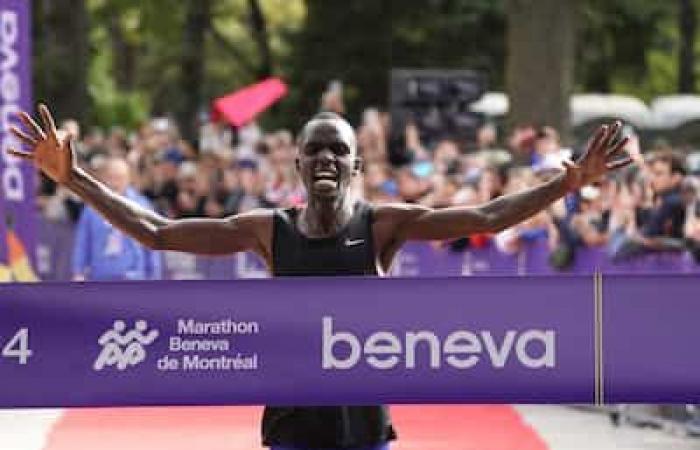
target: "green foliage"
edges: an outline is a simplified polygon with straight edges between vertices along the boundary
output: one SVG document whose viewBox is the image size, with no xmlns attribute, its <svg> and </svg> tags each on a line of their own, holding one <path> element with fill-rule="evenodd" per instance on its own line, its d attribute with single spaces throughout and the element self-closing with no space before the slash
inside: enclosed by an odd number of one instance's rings
<svg viewBox="0 0 700 450">
<path fill-rule="evenodd" d="M 388 76 L 390 68 L 460 68 L 480 70 L 487 74 L 490 89 L 504 90 L 507 21 L 504 0 L 259 0 L 267 25 L 273 72 L 290 82 L 290 96 L 262 118 L 269 126 L 295 126 L 318 109 L 321 94 L 330 80 L 339 79 L 344 83 L 346 104 L 351 119 L 357 119 L 363 107 L 370 105 L 385 106 L 388 99 Z M 180 110 L 188 93 L 181 86 L 183 41 L 187 7 L 193 0 L 78 0 L 71 4 L 87 6 L 87 31 L 81 42 L 79 26 L 67 31 L 70 24 L 64 20 L 63 8 L 46 9 L 55 2 L 34 2 L 35 88 L 38 97 L 51 102 L 64 102 L 67 112 L 76 115 L 75 84 L 87 80 L 88 103 L 82 118 L 100 125 L 126 124 L 132 126 L 151 114 L 169 114 Z M 647 100 L 677 90 L 679 34 L 677 1 L 621 0 L 580 0 L 579 7 L 575 78 L 578 91 L 627 93 Z M 255 81 L 262 57 L 251 32 L 249 0 L 211 0 L 211 23 L 202 50 L 204 70 L 199 110 L 208 110 L 211 100 Z M 89 49 L 88 64 L 77 66 L 70 47 Z M 70 45 L 52 45 L 57 36 L 70 36 Z M 693 0 L 699 11 L 700 0 Z"/>
<path fill-rule="evenodd" d="M 105 26 L 99 26 L 99 19 L 106 20 L 103 1 L 95 1 L 89 5 L 92 9 L 94 23 L 89 34 L 89 40 L 93 49 L 100 49 L 92 53 L 88 71 L 88 93 L 92 105 L 88 122 L 106 128 L 117 125 L 129 128 L 133 128 L 148 117 L 148 97 L 137 91 L 126 92 L 117 88 L 112 73 L 113 50 L 110 46 L 108 33 Z"/>
<path fill-rule="evenodd" d="M 636 96 L 648 101 L 656 96 L 674 93 L 677 88 L 679 35 L 677 17 L 677 2 L 652 2 L 644 0 L 586 0 L 581 7 L 580 25 L 576 74 L 578 90 L 589 92 L 611 92 Z"/>
<path fill-rule="evenodd" d="M 504 0 L 474 0 L 467 2 L 453 1 L 393 0 L 390 28 L 392 32 L 391 51 L 392 66 L 399 68 L 436 68 L 469 69 L 481 71 L 487 75 L 491 89 L 497 90 L 504 89 L 505 42 L 506 26 Z"/>
<path fill-rule="evenodd" d="M 351 117 L 357 117 L 360 108 L 370 104 L 383 104 L 386 99 L 388 72 L 391 63 L 390 54 L 391 10 L 387 7 L 388 1 L 366 0 L 357 0 L 350 2 L 343 0 L 308 0 L 306 19 L 298 36 L 292 41 L 293 49 L 289 62 L 288 77 L 294 90 L 281 108 L 281 113 L 292 119 L 287 124 L 295 128 L 306 118 L 318 110 L 321 95 L 331 80 L 343 81 L 345 101 Z"/>
<path fill-rule="evenodd" d="M 387 107 L 389 72 L 390 68 L 468 68 L 485 71 L 494 89 L 503 88 L 505 25 L 502 0 L 475 0 L 468 2 L 452 0 L 356 0 L 349 2 L 342 0 L 307 0 L 307 19 L 294 46 L 294 57 L 290 62 L 290 76 L 296 90 L 287 103 L 287 113 L 296 112 L 295 126 L 318 109 L 321 94 L 330 80 L 339 79 L 345 85 L 345 101 L 350 119 L 357 120 L 363 107 L 372 106 Z"/>
<path fill-rule="evenodd" d="M 184 103 L 184 93 L 180 87 L 182 43 L 187 1 L 175 0 L 87 0 L 90 17 L 89 43 L 92 50 L 88 72 L 92 122 L 102 126 L 121 125 L 134 126 L 150 114 L 174 114 Z M 251 37 L 247 0 L 223 0 L 212 2 L 211 20 L 212 26 L 226 42 L 224 46 L 208 32 L 202 53 L 205 67 L 200 110 L 207 111 L 211 100 L 256 81 L 253 68 L 259 63 L 257 50 Z M 285 64 L 291 52 L 291 39 L 304 21 L 305 7 L 302 0 L 261 0 L 261 6 L 266 18 L 273 61 L 278 62 L 277 71 L 283 73 L 280 61 Z M 116 81 L 115 53 L 113 46 L 115 22 L 128 49 L 133 52 L 133 67 L 127 68 L 133 79 L 133 86 L 120 87 Z"/>
<path fill-rule="evenodd" d="M 92 112 L 89 122 L 106 128 L 117 125 L 129 128 L 135 128 L 148 117 L 149 110 L 148 105 L 148 97 L 141 92 L 135 91 L 125 92 L 118 89 L 110 73 L 112 52 L 107 46 L 105 50 L 93 56 L 88 73 L 88 92 L 93 105 Z M 99 42 L 104 38 L 100 36 L 102 30 L 93 30 L 93 34 L 99 35 L 92 38 L 94 42 Z"/>
<path fill-rule="evenodd" d="M 230 0 L 223 2 L 218 2 L 214 15 L 213 27 L 225 38 L 232 48 L 224 47 L 210 37 L 207 47 L 207 78 L 204 88 L 205 98 L 214 98 L 231 92 L 256 81 L 254 68 L 259 64 L 259 55 L 252 39 L 248 19 L 247 0 Z M 306 9 L 302 0 L 262 0 L 261 5 L 266 18 L 273 61 L 273 74 L 285 76 L 291 53 L 292 38 L 303 24 Z"/>
</svg>

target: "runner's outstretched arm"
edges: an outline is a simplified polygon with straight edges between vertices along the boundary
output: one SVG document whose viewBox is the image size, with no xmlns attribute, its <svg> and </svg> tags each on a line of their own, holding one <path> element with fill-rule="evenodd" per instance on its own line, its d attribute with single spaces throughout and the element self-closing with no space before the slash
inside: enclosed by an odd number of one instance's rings
<svg viewBox="0 0 700 450">
<path fill-rule="evenodd" d="M 15 127 L 11 128 L 12 133 L 33 150 L 29 153 L 10 148 L 9 153 L 33 162 L 35 166 L 56 182 L 69 188 L 100 213 L 113 225 L 149 248 L 159 250 L 170 250 L 213 255 L 220 255 L 240 251 L 263 251 L 262 242 L 265 234 L 271 227 L 271 213 L 267 211 L 255 211 L 222 219 L 193 219 L 171 220 L 151 211 L 128 199 L 121 196 L 93 177 L 77 165 L 74 149 L 69 138 L 59 138 L 53 118 L 45 105 L 39 105 L 39 111 L 42 119 L 43 129 L 26 113 L 22 112 L 18 115 L 28 131 L 23 131 Z"/>
<path fill-rule="evenodd" d="M 523 191 L 503 196 L 477 207 L 453 207 L 438 209 L 409 205 L 405 206 L 404 219 L 399 225 L 397 234 L 400 241 L 411 240 L 433 240 L 458 238 L 472 233 L 485 232 L 498 232 L 522 221 L 542 210 L 567 193 L 578 189 L 601 178 L 607 172 L 621 168 L 633 162 L 627 157 L 617 158 L 627 142 L 626 137 L 614 142 L 622 123 L 616 122 L 611 126 L 603 125 L 592 138 L 585 153 L 576 164 L 566 160 L 564 172 L 547 182 Z"/>
</svg>

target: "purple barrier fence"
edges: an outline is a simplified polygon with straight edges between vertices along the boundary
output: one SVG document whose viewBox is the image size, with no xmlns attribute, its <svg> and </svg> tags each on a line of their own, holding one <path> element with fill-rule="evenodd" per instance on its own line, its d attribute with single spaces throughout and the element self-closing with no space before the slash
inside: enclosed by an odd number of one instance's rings
<svg viewBox="0 0 700 450">
<path fill-rule="evenodd" d="M 537 242 L 536 242 L 526 247 L 522 252 L 524 255 L 522 257 L 524 261 L 524 274 L 535 274 L 550 275 L 556 273 L 556 270 L 552 268 L 548 261 L 550 251 L 545 242 Z M 566 271 L 570 273 L 577 273 L 576 268 L 572 266 Z"/>
<path fill-rule="evenodd" d="M 465 252 L 465 258 L 463 275 L 520 275 L 525 273 L 524 260 L 524 253 L 519 253 L 514 255 L 501 252 L 495 246 L 491 245 L 482 249 L 472 249 Z"/>
<path fill-rule="evenodd" d="M 593 274 L 597 269 L 606 274 L 642 274 L 646 273 L 663 274 L 700 273 L 700 265 L 696 264 L 688 253 L 680 252 L 663 252 L 641 255 L 628 260 L 613 262 L 608 255 L 604 247 L 594 248 L 577 248 L 573 263 L 564 270 L 558 270 L 552 267 L 549 262 L 550 251 L 545 242 L 537 242 L 524 249 L 524 269 L 523 274 L 538 275 L 550 275 L 563 273 L 572 274 Z"/>
<path fill-rule="evenodd" d="M 668 275 L 661 276 L 648 276 L 620 275 L 603 277 L 602 290 L 603 330 L 601 344 L 603 359 L 604 398 L 610 403 L 623 402 L 634 397 L 635 402 L 654 403 L 687 403 L 688 398 L 700 398 L 700 366 L 696 357 L 696 346 L 700 337 L 698 323 L 700 304 L 697 298 L 698 276 Z M 666 384 L 663 394 L 657 389 L 660 382 Z"/>
<path fill-rule="evenodd" d="M 661 274 L 700 273 L 700 267 L 688 254 L 676 252 L 659 253 L 640 256 L 627 261 L 616 263 L 612 262 L 603 248 L 579 248 L 570 267 L 563 270 L 554 269 L 549 262 L 550 252 L 545 242 L 535 242 L 515 254 L 504 254 L 491 245 L 480 249 L 470 248 L 460 252 L 454 251 L 447 246 L 426 242 L 410 242 L 397 253 L 391 272 L 393 276 L 407 277 L 491 275 L 505 276 L 520 275 L 591 274 L 597 269 L 607 274 L 657 273 Z M 202 257 L 176 252 L 165 252 L 164 257 L 164 278 L 172 280 L 223 280 L 243 278 L 261 278 L 267 276 L 264 264 L 257 256 L 250 254 L 240 254 L 224 257 Z M 39 224 L 39 244 L 37 252 L 38 269 L 41 279 L 52 281 L 71 280 L 70 264 L 73 241 L 73 228 L 70 224 L 49 222 L 42 220 Z"/>
<path fill-rule="evenodd" d="M 463 272 L 463 254 L 451 252 L 449 249 L 426 242 L 417 242 L 403 247 L 396 256 L 391 272 L 393 276 L 411 277 L 422 276 L 460 276 Z"/>
<path fill-rule="evenodd" d="M 74 236 L 74 228 L 71 224 L 64 222 L 57 222 L 45 220 L 38 220 L 38 240 L 36 260 L 37 260 L 37 271 L 40 279 L 46 281 L 66 281 L 71 279 L 71 264 Z"/>
</svg>

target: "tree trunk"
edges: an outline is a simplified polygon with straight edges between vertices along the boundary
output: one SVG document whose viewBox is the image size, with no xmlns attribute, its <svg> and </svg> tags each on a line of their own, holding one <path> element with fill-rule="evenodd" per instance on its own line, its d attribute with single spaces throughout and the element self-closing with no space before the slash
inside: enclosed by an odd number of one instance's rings
<svg viewBox="0 0 700 450">
<path fill-rule="evenodd" d="M 258 79 L 263 79 L 272 75 L 272 60 L 265 17 L 258 0 L 249 0 L 250 16 L 253 39 L 257 44 L 260 60 L 256 75 Z"/>
<path fill-rule="evenodd" d="M 553 126 L 559 131 L 565 143 L 570 138 L 569 98 L 573 90 L 576 12 L 576 0 L 507 0 L 508 32 L 507 89 L 510 99 L 510 124 L 544 124 Z"/>
<path fill-rule="evenodd" d="M 692 93 L 695 91 L 694 56 L 694 47 L 697 21 L 695 5 L 692 0 L 679 0 L 678 16 L 679 24 L 680 40 L 678 78 L 678 91 L 681 93 Z"/>
<path fill-rule="evenodd" d="M 129 90 L 134 87 L 135 75 L 135 48 L 125 38 L 121 23 L 121 15 L 116 8 L 110 8 L 108 23 L 108 29 L 112 53 L 112 64 L 115 81 L 117 87 L 122 90 Z"/>
<path fill-rule="evenodd" d="M 210 0 L 189 0 L 187 4 L 187 11 L 185 20 L 181 62 L 182 61 L 180 85 L 184 100 L 178 107 L 177 117 L 183 136 L 190 141 L 194 142 L 197 134 L 196 124 L 197 114 L 202 104 L 202 86 L 204 81 L 205 65 L 205 36 L 211 26 L 211 17 Z"/>
<path fill-rule="evenodd" d="M 82 122 L 88 117 L 89 101 L 87 88 L 88 52 L 88 16 L 84 0 L 45 0 L 35 3 L 34 14 L 35 19 L 34 34 L 35 42 L 39 43 L 35 48 L 36 59 L 34 84 L 35 84 L 36 99 L 47 102 L 55 113 L 58 119 L 74 118 Z"/>
</svg>

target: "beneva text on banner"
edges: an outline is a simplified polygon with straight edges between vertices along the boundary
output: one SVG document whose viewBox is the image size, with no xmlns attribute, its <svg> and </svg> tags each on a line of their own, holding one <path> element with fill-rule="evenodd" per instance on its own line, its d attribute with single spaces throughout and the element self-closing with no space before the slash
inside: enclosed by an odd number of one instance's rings
<svg viewBox="0 0 700 450">
<path fill-rule="evenodd" d="M 446 364 L 457 369 L 470 369 L 485 359 L 493 368 L 499 369 L 504 367 L 514 351 L 515 358 L 522 366 L 532 369 L 555 368 L 555 330 L 528 329 L 523 331 L 507 330 L 502 339 L 495 338 L 488 330 L 477 332 L 465 330 L 456 330 L 447 335 L 442 343 L 434 332 L 426 330 L 416 331 L 407 331 L 402 338 L 388 331 L 377 331 L 370 335 L 364 342 L 351 331 L 333 331 L 333 317 L 323 316 L 322 321 L 322 368 L 328 370 L 347 370 L 356 368 L 364 354 L 367 366 L 374 369 L 383 370 L 395 368 L 404 359 L 403 365 L 407 369 L 415 369 L 417 365 L 437 369 L 441 368 L 443 357 Z M 349 347 L 350 351 L 348 355 L 339 358 L 334 352 L 336 346 Z M 424 362 L 416 363 L 416 354 L 423 355 Z"/>
<path fill-rule="evenodd" d="M 19 53 L 15 48 L 19 41 L 19 21 L 18 16 L 14 11 L 0 10 L 0 135 L 3 139 L 0 143 L 0 152 L 5 166 L 2 175 L 2 191 L 8 201 L 20 202 L 24 200 L 24 181 L 22 173 L 19 167 L 19 160 L 5 151 L 11 147 L 19 148 L 18 142 L 9 132 L 10 118 L 20 110 L 18 103 L 21 95 L 21 86 L 18 73 L 19 67 Z"/>
</svg>

